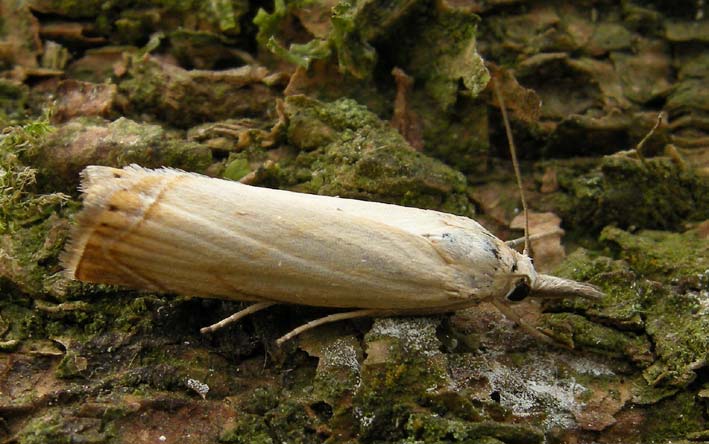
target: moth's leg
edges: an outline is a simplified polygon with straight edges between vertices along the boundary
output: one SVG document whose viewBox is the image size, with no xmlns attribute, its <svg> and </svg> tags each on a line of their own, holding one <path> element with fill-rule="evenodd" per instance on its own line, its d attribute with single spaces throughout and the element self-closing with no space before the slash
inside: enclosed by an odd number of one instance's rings
<svg viewBox="0 0 709 444">
<path fill-rule="evenodd" d="M 391 310 L 369 309 L 363 309 L 349 312 L 337 313 L 313 320 L 296 328 L 279 338 L 276 342 L 279 346 L 296 336 L 306 331 L 321 325 L 342 320 L 356 318 L 360 317 L 379 316 L 391 314 Z"/>
<path fill-rule="evenodd" d="M 555 340 L 526 322 L 513 310 L 507 305 L 500 301 L 495 299 L 491 299 L 490 302 L 506 317 L 517 324 L 532 336 L 548 344 L 555 345 L 561 344 Z"/>
<path fill-rule="evenodd" d="M 275 302 L 262 302 L 260 303 L 256 303 L 249 306 L 214 324 L 200 329 L 201 334 L 212 333 L 232 323 L 237 321 L 246 316 L 257 312 L 276 304 Z"/>
<path fill-rule="evenodd" d="M 530 241 L 534 241 L 546 237 L 554 235 L 562 235 L 565 233 L 563 229 L 557 228 L 552 230 L 528 236 Z M 522 238 L 518 238 L 506 241 L 505 244 L 511 247 L 515 247 L 519 245 L 524 243 L 525 237 L 520 237 Z"/>
</svg>

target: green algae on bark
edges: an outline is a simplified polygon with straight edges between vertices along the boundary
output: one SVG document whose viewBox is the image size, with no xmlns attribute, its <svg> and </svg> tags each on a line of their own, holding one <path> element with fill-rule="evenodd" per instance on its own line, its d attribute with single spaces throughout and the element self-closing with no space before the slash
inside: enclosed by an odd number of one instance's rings
<svg viewBox="0 0 709 444">
<path fill-rule="evenodd" d="M 633 234 L 615 227 L 608 226 L 601 233 L 600 240 L 611 246 L 621 258 L 627 261 L 633 269 L 645 277 L 668 283 L 675 279 L 705 274 L 709 268 L 709 240 L 693 230 L 682 233 L 677 233 L 662 231 L 646 230 Z"/>
<path fill-rule="evenodd" d="M 6 127 L 0 137 L 0 234 L 8 232 L 20 227 L 29 225 L 46 217 L 60 204 L 66 201 L 67 197 L 60 193 L 53 193 L 44 195 L 36 194 L 37 169 L 24 165 L 22 159 L 29 154 L 34 153 L 54 129 L 45 118 L 14 126 Z"/>
<path fill-rule="evenodd" d="M 4 232 L 0 237 L 0 248 L 3 253 L 0 257 L 0 288 L 6 290 L 14 288 L 24 294 L 36 297 L 42 297 L 62 298 L 64 293 L 64 282 L 59 273 L 58 255 L 62 249 L 69 230 L 67 221 L 54 215 L 50 215 L 41 221 L 34 221 L 32 225 L 27 227 L 20 227 Z"/>
<path fill-rule="evenodd" d="M 416 11 L 421 3 L 419 0 L 403 0 L 392 2 L 383 2 L 374 0 L 327 2 L 311 4 L 301 4 L 301 2 L 287 2 L 275 1 L 274 12 L 268 13 L 261 8 L 253 21 L 259 28 L 257 41 L 283 59 L 300 66 L 307 68 L 313 60 L 326 59 L 334 52 L 337 58 L 339 70 L 359 79 L 371 77 L 377 61 L 377 51 L 372 45 L 374 41 L 388 35 L 402 19 Z M 298 28 L 289 24 L 295 14 L 311 39 L 308 43 L 287 42 L 288 50 L 280 40 L 295 40 L 299 37 Z M 319 11 L 321 14 L 304 14 L 297 12 L 301 9 Z"/>
<path fill-rule="evenodd" d="M 612 356 L 624 357 L 631 361 L 641 365 L 646 365 L 653 360 L 650 342 L 645 337 L 630 333 L 626 333 L 591 322 L 582 316 L 569 313 L 556 313 L 544 315 L 542 323 L 544 330 L 550 333 L 555 339 L 571 348 L 580 347 Z"/>
<path fill-rule="evenodd" d="M 225 443 L 244 444 L 273 444 L 274 442 L 264 418 L 260 416 L 247 413 L 243 413 L 238 418 L 230 427 L 222 432 L 219 437 L 219 442 Z"/>
<path fill-rule="evenodd" d="M 62 293 L 59 277 L 57 275 L 57 256 L 62 247 L 68 229 L 66 221 L 57 216 L 57 212 L 68 200 L 68 196 L 61 193 L 38 194 L 37 179 L 37 170 L 24 164 L 21 158 L 35 151 L 52 133 L 53 129 L 44 117 L 37 120 L 6 128 L 0 139 L 0 252 L 0 287 L 4 292 L 13 293 L 17 292 L 32 295 L 49 294 L 55 297 Z"/>
<path fill-rule="evenodd" d="M 376 319 L 372 328 L 365 337 L 367 358 L 364 362 L 361 374 L 362 382 L 354 397 L 354 415 L 359 423 L 360 439 L 365 442 L 401 439 L 404 431 L 395 425 L 404 422 L 427 392 L 432 393 L 448 386 L 448 376 L 446 370 L 446 357 L 438 350 L 439 344 L 434 332 L 439 321 L 430 318 L 394 319 Z"/>
<path fill-rule="evenodd" d="M 647 288 L 643 313 L 647 332 L 653 339 L 658 360 L 643 373 L 650 384 L 666 383 L 683 387 L 695 379 L 696 371 L 706 366 L 709 355 L 709 313 L 706 300 L 709 289 L 707 275 L 709 268 L 709 242 L 693 231 L 682 233 L 673 233 L 653 231 L 643 231 L 635 235 L 613 227 L 607 227 L 601 234 L 602 239 L 611 244 L 621 257 L 629 262 L 630 266 L 644 276 L 661 281 L 664 285 L 657 284 Z"/>
<path fill-rule="evenodd" d="M 637 332 L 644 328 L 644 318 L 643 313 L 649 297 L 653 297 L 652 284 L 643 281 L 633 272 L 625 261 L 613 259 L 595 254 L 583 249 L 577 249 L 554 271 L 555 275 L 591 282 L 599 287 L 604 293 L 603 300 L 592 303 L 580 299 L 576 300 L 548 301 L 546 306 L 552 310 L 562 307 L 576 311 L 582 311 L 587 317 L 617 328 Z"/>
<path fill-rule="evenodd" d="M 118 2 L 106 2 L 101 0 L 76 1 L 72 0 L 29 0 L 28 4 L 32 10 L 45 14 L 74 19 L 94 19 L 97 30 L 102 34 L 117 40 L 132 38 L 136 40 L 165 28 L 179 28 L 196 29 L 229 35 L 238 35 L 241 31 L 240 24 L 242 17 L 248 10 L 248 2 L 238 0 L 216 0 L 210 1 L 188 0 L 156 0 L 140 2 L 140 6 Z M 134 8 L 125 8 L 130 5 Z"/>
<path fill-rule="evenodd" d="M 371 200 L 376 200 L 424 208 L 438 209 L 458 214 L 473 215 L 473 208 L 465 195 L 466 183 L 463 175 L 440 162 L 413 150 L 398 132 L 365 108 L 352 100 L 344 99 L 329 103 L 320 102 L 303 96 L 293 96 L 286 99 L 285 112 L 289 120 L 286 132 L 288 143 L 300 149 L 292 164 L 283 164 L 284 183 L 293 190 Z"/>
<path fill-rule="evenodd" d="M 442 439 L 452 442 L 468 442 L 472 439 L 484 440 L 493 438 L 510 443 L 540 443 L 543 435 L 538 429 L 524 424 L 502 424 L 491 421 L 483 409 L 479 409 L 471 403 L 466 392 L 453 389 L 460 381 L 455 382 L 450 378 L 448 356 L 440 351 L 440 343 L 436 335 L 436 328 L 440 321 L 434 318 L 412 318 L 390 319 L 375 319 L 372 329 L 365 336 L 367 358 L 362 362 L 361 379 L 353 398 L 353 412 L 359 424 L 361 442 L 373 442 L 392 441 L 408 443 L 425 442 L 435 442 Z"/>
<path fill-rule="evenodd" d="M 0 79 L 0 125 L 5 125 L 8 120 L 13 119 L 19 119 L 24 117 L 24 111 L 29 95 L 29 88 L 23 83 L 9 79 Z"/>
<path fill-rule="evenodd" d="M 449 6 L 433 14 L 428 21 L 417 23 L 420 28 L 419 33 L 413 34 L 406 43 L 407 61 L 401 54 L 397 56 L 399 63 L 416 79 L 423 82 L 423 88 L 434 100 L 442 111 L 457 103 L 460 83 L 464 86 L 466 95 L 477 97 L 486 87 L 490 79 L 490 75 L 477 51 L 476 35 L 479 18 L 462 9 L 457 10 Z"/>
<path fill-rule="evenodd" d="M 83 418 L 69 414 L 61 409 L 57 408 L 52 410 L 44 415 L 31 419 L 19 432 L 14 439 L 20 444 L 70 443 L 79 442 L 97 444 L 108 442 L 111 434 L 102 428 L 102 422 L 100 418 Z"/>
<path fill-rule="evenodd" d="M 137 122 L 124 117 L 109 121 L 99 118 L 88 118 L 80 117 L 69 121 L 61 125 L 30 153 L 24 156 L 30 162 L 38 168 L 38 180 L 41 187 L 48 189 L 60 189 L 72 193 L 79 182 L 79 173 L 88 165 L 94 164 L 120 167 L 133 163 L 146 167 L 157 167 L 165 165 L 197 172 L 204 172 L 212 163 L 211 151 L 205 146 L 196 142 L 186 141 L 173 132 L 168 132 L 158 125 Z"/>
<path fill-rule="evenodd" d="M 135 57 L 131 63 L 128 76 L 119 83 L 119 92 L 125 96 L 127 113 L 149 113 L 173 125 L 180 127 L 188 127 L 202 122 L 221 120 L 241 116 L 267 116 L 279 94 L 279 85 L 286 79 L 281 75 L 272 73 L 264 67 L 256 65 L 248 65 L 221 71 L 199 70 L 188 70 L 152 57 L 142 58 Z"/>
<path fill-rule="evenodd" d="M 647 159 L 643 161 L 623 155 L 603 156 L 597 168 L 579 176 L 574 176 L 573 169 L 559 168 L 557 174 L 562 193 L 558 193 L 549 198 L 566 224 L 573 228 L 595 231 L 612 224 L 625 228 L 631 227 L 638 228 L 671 229 L 679 228 L 682 221 L 689 220 L 700 221 L 709 218 L 709 179 L 696 175 L 693 170 L 678 165 L 669 158 L 661 157 Z"/>
<path fill-rule="evenodd" d="M 532 427 L 490 421 L 473 423 L 423 414 L 412 414 L 405 425 L 409 436 L 400 442 L 404 444 L 418 444 L 438 442 L 455 443 L 498 444 L 508 443 L 513 444 L 540 444 L 544 442 L 544 436 L 542 432 Z"/>
<path fill-rule="evenodd" d="M 476 35 L 479 18 L 467 9 L 443 2 L 433 7 L 420 2 L 404 1 L 385 4 L 376 1 L 338 2 L 331 14 L 327 12 L 326 3 L 300 8 L 298 3 L 276 2 L 274 13 L 268 14 L 261 9 L 255 20 L 260 27 L 258 40 L 283 59 L 305 68 L 309 67 L 315 59 L 321 59 L 317 67 L 297 70 L 288 89 L 329 100 L 347 95 L 371 106 L 380 116 L 390 112 L 390 105 L 382 102 L 377 91 L 372 91 L 371 81 L 390 84 L 392 80 L 389 71 L 396 65 L 412 76 L 415 83 L 409 102 L 412 110 L 419 115 L 427 151 L 460 169 L 477 172 L 483 171 L 489 146 L 487 135 L 487 107 L 482 103 L 474 100 L 485 88 L 491 77 L 477 51 Z M 292 43 L 289 50 L 284 49 L 275 35 L 287 40 L 298 40 L 287 32 L 293 32 L 293 14 L 297 16 L 305 28 L 316 37 L 306 44 Z M 330 47 L 335 49 L 342 78 L 334 79 L 325 72 L 335 62 L 330 60 Z M 375 58 L 380 54 L 387 56 L 375 64 Z M 362 85 L 363 79 L 373 77 L 369 83 Z M 324 87 L 329 81 L 336 84 Z"/>
<path fill-rule="evenodd" d="M 696 378 L 696 372 L 706 366 L 709 353 L 709 319 L 706 301 L 707 287 L 705 253 L 685 258 L 686 250 L 676 244 L 685 235 L 684 241 L 701 251 L 706 248 L 706 240 L 697 240 L 692 233 L 681 235 L 674 233 L 660 233 L 661 238 L 669 238 L 672 245 L 652 242 L 609 227 L 604 230 L 605 234 L 615 233 L 627 242 L 642 242 L 642 248 L 634 251 L 632 246 L 627 247 L 631 254 L 626 256 L 624 249 L 619 250 L 622 257 L 630 262 L 619 261 L 613 262 L 604 257 L 594 258 L 580 252 L 569 257 L 557 274 L 580 280 L 591 278 L 591 282 L 599 285 L 606 294 L 603 301 L 597 304 L 584 301 L 550 302 L 547 307 L 559 306 L 573 309 L 603 324 L 613 325 L 643 333 L 653 342 L 653 354 L 646 349 L 639 360 L 633 359 L 643 369 L 643 376 L 648 384 L 685 387 Z M 595 337 L 598 344 L 606 342 L 614 351 L 629 350 L 622 344 L 612 344 L 606 334 Z M 663 282 L 651 281 L 634 273 L 631 267 L 643 272 L 649 277 Z M 612 330 L 612 336 L 626 336 L 631 334 Z M 661 264 L 665 264 L 664 273 L 656 273 Z M 589 345 L 592 349 L 594 337 L 588 337 Z M 642 268 L 648 264 L 653 265 L 651 271 Z M 672 258 L 678 254 L 683 258 Z M 562 315 L 551 315 L 552 319 Z"/>
</svg>

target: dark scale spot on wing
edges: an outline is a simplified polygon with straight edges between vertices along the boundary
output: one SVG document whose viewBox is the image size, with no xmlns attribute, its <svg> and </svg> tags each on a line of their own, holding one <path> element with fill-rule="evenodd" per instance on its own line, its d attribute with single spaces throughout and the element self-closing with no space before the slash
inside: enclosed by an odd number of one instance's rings
<svg viewBox="0 0 709 444">
<path fill-rule="evenodd" d="M 498 248 L 493 246 L 491 250 L 490 251 L 495 257 L 499 262 L 501 260 L 501 256 Z"/>
<path fill-rule="evenodd" d="M 498 248 L 492 242 L 486 241 L 484 243 L 484 249 L 489 253 L 494 256 L 497 260 L 497 261 L 501 261 L 501 256 Z"/>
</svg>

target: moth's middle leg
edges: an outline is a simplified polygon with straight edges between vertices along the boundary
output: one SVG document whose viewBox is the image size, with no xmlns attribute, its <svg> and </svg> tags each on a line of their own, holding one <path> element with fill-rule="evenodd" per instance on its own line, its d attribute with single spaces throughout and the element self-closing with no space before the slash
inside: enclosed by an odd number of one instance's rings
<svg viewBox="0 0 709 444">
<path fill-rule="evenodd" d="M 343 320 L 365 317 L 379 317 L 405 315 L 416 315 L 431 314 L 451 311 L 450 309 L 421 312 L 420 310 L 407 310 L 375 309 L 362 309 L 353 311 L 336 313 L 315 319 L 297 327 L 276 340 L 277 345 L 281 345 L 287 341 L 301 334 L 318 326 Z M 246 316 L 257 312 L 277 304 L 277 302 L 260 302 L 249 306 L 214 324 L 200 329 L 202 334 L 212 333 L 228 325 L 241 319 Z"/>
<path fill-rule="evenodd" d="M 343 320 L 364 317 L 374 317 L 385 316 L 395 314 L 392 310 L 372 309 L 364 309 L 347 312 L 337 313 L 313 320 L 294 329 L 276 340 L 277 345 L 281 345 L 285 342 L 306 331 L 321 325 L 338 321 Z"/>
<path fill-rule="evenodd" d="M 257 312 L 276 304 L 276 302 L 259 302 L 251 305 L 212 325 L 200 329 L 201 334 L 205 334 L 212 333 L 224 327 L 241 319 L 246 316 Z"/>
</svg>

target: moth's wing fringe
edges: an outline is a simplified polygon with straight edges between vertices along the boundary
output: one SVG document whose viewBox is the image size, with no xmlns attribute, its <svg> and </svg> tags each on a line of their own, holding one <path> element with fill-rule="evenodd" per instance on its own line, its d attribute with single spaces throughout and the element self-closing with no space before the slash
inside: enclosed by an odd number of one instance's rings
<svg viewBox="0 0 709 444">
<path fill-rule="evenodd" d="M 63 274 L 70 279 L 77 279 L 76 274 L 87 246 L 96 229 L 98 221 L 106 210 L 117 191 L 124 190 L 131 185 L 135 185 L 140 178 L 149 175 L 163 175 L 168 176 L 182 174 L 190 174 L 177 169 L 163 168 L 156 170 L 152 170 L 133 164 L 120 169 L 111 167 L 92 165 L 88 166 L 80 173 L 81 181 L 79 188 L 82 194 L 83 208 L 76 216 L 74 225 L 70 232 L 69 239 L 64 250 L 59 257 L 60 263 L 64 269 Z"/>
<path fill-rule="evenodd" d="M 76 279 L 76 271 L 86 246 L 95 228 L 95 221 L 104 209 L 105 203 L 117 188 L 118 184 L 114 180 L 114 175 L 122 170 L 100 166 L 87 166 L 80 174 L 81 181 L 79 189 L 83 203 L 83 209 L 77 214 L 66 245 L 64 250 L 60 255 L 59 259 L 64 271 L 64 275 L 70 279 Z M 103 181 L 99 187 L 100 192 L 93 188 Z"/>
</svg>

